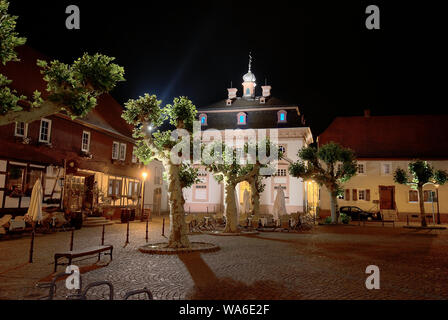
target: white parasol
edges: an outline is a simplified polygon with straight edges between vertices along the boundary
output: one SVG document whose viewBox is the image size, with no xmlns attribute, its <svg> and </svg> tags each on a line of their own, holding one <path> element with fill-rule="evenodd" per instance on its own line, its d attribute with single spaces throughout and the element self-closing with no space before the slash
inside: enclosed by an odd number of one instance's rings
<svg viewBox="0 0 448 320">
<path fill-rule="evenodd" d="M 280 216 L 285 215 L 287 214 L 285 200 L 285 195 L 282 187 L 280 185 L 277 189 L 277 193 L 274 204 L 273 211 L 273 215 L 275 220 L 279 220 Z"/>
<path fill-rule="evenodd" d="M 37 222 L 42 220 L 42 207 L 43 193 L 41 181 L 42 180 L 38 179 L 37 180 L 34 185 L 31 196 L 30 203 L 27 214 L 26 214 L 33 223 L 33 229 L 32 233 L 30 249 L 29 258 L 29 262 L 32 263 L 33 261 L 34 242 L 35 234 L 35 226 Z"/>
</svg>

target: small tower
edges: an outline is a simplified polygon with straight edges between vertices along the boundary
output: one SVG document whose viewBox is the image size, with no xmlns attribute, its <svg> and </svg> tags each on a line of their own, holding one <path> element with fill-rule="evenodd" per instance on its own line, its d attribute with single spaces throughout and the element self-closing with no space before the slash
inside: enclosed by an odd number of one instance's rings
<svg viewBox="0 0 448 320">
<path fill-rule="evenodd" d="M 242 83 L 243 87 L 243 98 L 250 99 L 255 97 L 255 94 L 256 80 L 255 76 L 251 71 L 252 56 L 249 53 L 249 64 L 248 73 L 247 73 L 243 76 L 243 80 L 244 82 Z"/>
</svg>

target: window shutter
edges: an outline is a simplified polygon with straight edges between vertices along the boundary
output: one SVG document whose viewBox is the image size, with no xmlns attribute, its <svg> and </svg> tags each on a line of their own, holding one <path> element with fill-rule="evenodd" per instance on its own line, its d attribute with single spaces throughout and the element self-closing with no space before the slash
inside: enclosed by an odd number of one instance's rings
<svg viewBox="0 0 448 320">
<path fill-rule="evenodd" d="M 346 189 L 345 192 L 345 199 L 346 201 L 350 201 L 350 189 Z"/>
<path fill-rule="evenodd" d="M 365 193 L 366 191 L 366 201 L 370 201 L 370 189 L 366 189 Z"/>
<path fill-rule="evenodd" d="M 353 191 L 353 201 L 357 201 L 357 189 L 353 189 L 352 193 Z"/>
</svg>

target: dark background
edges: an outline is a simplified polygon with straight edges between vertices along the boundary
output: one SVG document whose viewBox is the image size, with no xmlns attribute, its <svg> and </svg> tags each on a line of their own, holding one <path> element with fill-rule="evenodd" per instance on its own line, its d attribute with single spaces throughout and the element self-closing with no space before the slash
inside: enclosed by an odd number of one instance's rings
<svg viewBox="0 0 448 320">
<path fill-rule="evenodd" d="M 225 98 L 231 80 L 241 96 L 242 77 L 247 71 L 249 50 L 253 57 L 252 70 L 257 78 L 259 95 L 266 78 L 274 96 L 299 105 L 314 133 L 319 135 L 337 115 L 362 115 L 364 109 L 370 109 L 373 115 L 423 113 L 446 113 L 442 100 L 446 85 L 443 58 L 446 54 L 443 10 L 436 4 L 413 4 L 408 1 L 370 1 L 334 1 L 330 2 L 310 1 L 273 1 L 269 2 L 255 1 L 116 1 L 40 1 L 16 0 L 11 3 L 10 12 L 19 16 L 18 31 L 28 38 L 28 44 L 50 57 L 69 62 L 86 52 L 92 53 L 99 52 L 116 57 L 119 64 L 125 67 L 127 81 L 119 84 L 112 94 L 121 104 L 146 92 L 156 94 L 168 104 L 174 96 L 185 95 L 191 98 L 199 108 Z M 65 8 L 70 4 L 79 5 L 81 13 L 81 30 L 67 30 L 65 26 Z M 370 4 L 378 5 L 381 11 L 381 30 L 367 30 L 365 26 L 366 8 Z"/>
</svg>

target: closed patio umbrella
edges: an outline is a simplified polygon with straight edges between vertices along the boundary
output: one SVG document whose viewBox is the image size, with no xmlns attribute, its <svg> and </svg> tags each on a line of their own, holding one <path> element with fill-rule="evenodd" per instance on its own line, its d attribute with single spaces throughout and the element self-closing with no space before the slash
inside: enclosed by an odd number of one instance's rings
<svg viewBox="0 0 448 320">
<path fill-rule="evenodd" d="M 250 194 L 248 190 L 246 189 L 243 194 L 243 214 L 248 214 L 250 211 Z"/>
<path fill-rule="evenodd" d="M 274 204 L 273 211 L 273 215 L 275 220 L 277 220 L 279 219 L 281 215 L 285 215 L 287 214 L 285 200 L 285 195 L 282 187 L 279 187 L 277 193 Z"/>
<path fill-rule="evenodd" d="M 42 221 L 42 207 L 43 193 L 41 181 L 40 179 L 37 179 L 32 190 L 31 198 L 30 203 L 27 214 L 26 214 L 30 219 L 32 221 L 33 229 L 32 233 L 30 250 L 29 261 L 31 264 L 33 261 L 33 254 L 34 244 L 35 230 L 36 222 Z"/>
</svg>

